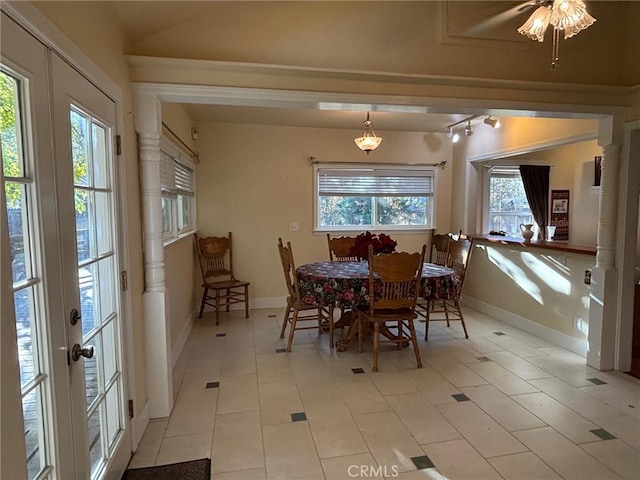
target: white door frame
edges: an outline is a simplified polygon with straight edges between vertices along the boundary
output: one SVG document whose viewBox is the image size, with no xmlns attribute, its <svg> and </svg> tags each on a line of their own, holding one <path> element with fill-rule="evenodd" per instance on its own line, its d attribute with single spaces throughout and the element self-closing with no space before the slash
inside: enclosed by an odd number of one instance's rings
<svg viewBox="0 0 640 480">
<path fill-rule="evenodd" d="M 68 38 L 45 16 L 31 2 L 2 2 L 0 6 L 10 17 L 49 48 L 53 50 L 70 64 L 105 94 L 113 100 L 116 110 L 115 134 L 122 135 L 125 131 L 124 98 L 122 88 L 116 83 L 74 43 Z M 140 403 L 137 399 L 134 354 L 131 290 L 121 292 L 122 329 L 124 357 L 123 371 L 127 376 L 126 386 L 128 390 L 128 398 L 133 401 L 134 417 L 130 421 L 130 428 L 132 439 L 132 446 L 135 451 L 150 418 L 143 414 L 145 407 L 137 408 Z M 118 181 L 115 187 L 120 210 L 118 214 L 119 228 L 119 244 L 121 264 L 121 271 L 128 271 L 130 263 L 129 251 L 126 247 L 129 229 L 127 216 L 128 208 L 126 185 L 126 162 L 127 154 L 125 146 L 126 142 L 122 140 L 119 153 L 115 158 Z"/>
</svg>

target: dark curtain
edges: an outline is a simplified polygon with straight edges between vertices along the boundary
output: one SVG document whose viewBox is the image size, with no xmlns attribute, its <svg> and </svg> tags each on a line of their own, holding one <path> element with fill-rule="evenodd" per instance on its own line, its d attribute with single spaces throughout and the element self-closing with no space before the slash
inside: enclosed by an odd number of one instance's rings
<svg viewBox="0 0 640 480">
<path fill-rule="evenodd" d="M 550 166 L 521 165 L 519 168 L 526 196 L 532 212 L 535 222 L 539 225 L 538 239 L 545 239 L 545 235 L 547 223 L 549 216 L 549 180 Z"/>
</svg>

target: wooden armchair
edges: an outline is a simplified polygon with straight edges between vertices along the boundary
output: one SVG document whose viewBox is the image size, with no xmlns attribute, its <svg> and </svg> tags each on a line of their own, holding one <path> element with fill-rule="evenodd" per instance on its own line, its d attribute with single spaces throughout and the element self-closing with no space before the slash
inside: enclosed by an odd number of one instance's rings
<svg viewBox="0 0 640 480">
<path fill-rule="evenodd" d="M 359 258 L 354 254 L 350 252 L 355 243 L 355 237 L 342 236 L 331 238 L 330 234 L 327 234 L 327 238 L 329 251 L 330 261 L 359 261 Z"/>
<path fill-rule="evenodd" d="M 420 253 L 409 253 L 373 254 L 373 247 L 369 245 L 369 307 L 367 311 L 360 313 L 361 319 L 360 330 L 363 322 L 369 322 L 373 324 L 373 371 L 378 372 L 378 364 L 380 343 L 393 343 L 400 349 L 412 342 L 417 362 L 417 367 L 421 368 L 422 364 L 413 320 L 417 318 L 415 311 L 416 303 L 419 291 L 426 246 L 423 246 Z M 386 331 L 381 341 L 381 327 Z"/>
<path fill-rule="evenodd" d="M 236 279 L 233 272 L 232 235 L 230 231 L 227 237 L 200 237 L 195 234 L 195 240 L 203 282 L 203 293 L 199 315 L 201 319 L 206 304 L 215 308 L 216 318 L 216 325 L 220 324 L 219 317 L 220 308 L 224 307 L 228 313 L 229 306 L 236 303 L 245 303 L 245 317 L 249 318 L 248 292 L 249 282 Z"/>
<path fill-rule="evenodd" d="M 328 313 L 319 305 L 314 305 L 304 304 L 300 297 L 295 265 L 290 241 L 284 246 L 281 237 L 278 240 L 278 248 L 288 293 L 286 310 L 284 316 L 280 337 L 283 338 L 288 324 L 290 325 L 289 334 L 287 345 L 287 352 L 291 351 L 295 331 L 305 329 L 318 329 L 318 334 L 322 334 L 323 328 L 323 322 L 327 322 L 329 327 L 330 341 L 330 346 L 333 347 L 333 307 L 329 308 Z M 307 326 L 309 325 L 302 326 L 298 325 L 298 321 L 313 321 L 315 325 Z"/>
</svg>

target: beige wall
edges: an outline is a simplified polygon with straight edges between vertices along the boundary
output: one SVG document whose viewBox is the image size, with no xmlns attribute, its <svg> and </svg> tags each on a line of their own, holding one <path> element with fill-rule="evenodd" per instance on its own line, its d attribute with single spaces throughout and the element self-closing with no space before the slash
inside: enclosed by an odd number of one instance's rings
<svg viewBox="0 0 640 480">
<path fill-rule="evenodd" d="M 589 313 L 589 287 L 584 284 L 584 272 L 595 265 L 595 256 L 570 254 L 555 251 L 515 246 L 499 246 L 495 244 L 479 241 L 476 245 L 469 265 L 464 287 L 464 298 L 470 297 L 494 308 L 506 312 L 511 316 L 523 318 L 585 342 Z M 574 326 L 574 316 L 581 318 L 583 322 L 582 331 Z"/>
<path fill-rule="evenodd" d="M 220 235 L 232 230 L 234 245 L 234 268 L 237 277 L 251 281 L 250 295 L 253 300 L 280 302 L 286 293 L 276 248 L 278 236 L 292 243 L 296 265 L 328 259 L 326 235 L 313 233 L 313 169 L 308 160 L 311 155 L 321 162 L 437 163 L 450 157 L 450 144 L 443 135 L 402 132 L 375 132 L 384 139 L 382 145 L 368 156 L 356 148 L 352 138 L 361 134 L 360 130 L 321 129 L 209 123 L 199 124 L 198 148 L 201 161 L 198 167 L 197 186 L 198 225 L 201 235 Z M 451 187 L 451 168 L 437 172 L 437 229 L 449 230 Z M 427 235 L 391 233 L 397 241 L 399 250 L 416 251 L 427 241 Z M 289 222 L 299 222 L 300 232 L 289 232 Z"/>
</svg>

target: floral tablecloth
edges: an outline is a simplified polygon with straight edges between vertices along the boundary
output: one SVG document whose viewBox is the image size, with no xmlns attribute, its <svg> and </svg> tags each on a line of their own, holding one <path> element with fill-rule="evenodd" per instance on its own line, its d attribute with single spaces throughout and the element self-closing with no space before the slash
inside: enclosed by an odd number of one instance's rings
<svg viewBox="0 0 640 480">
<path fill-rule="evenodd" d="M 308 304 L 331 305 L 342 308 L 350 308 L 368 305 L 369 275 L 367 262 L 325 262 L 309 263 L 298 267 L 296 273 L 301 296 L 303 303 Z M 455 297 L 457 283 L 453 269 L 429 263 L 424 263 L 423 266 L 420 296 L 424 298 L 440 298 L 447 299 Z"/>
</svg>

